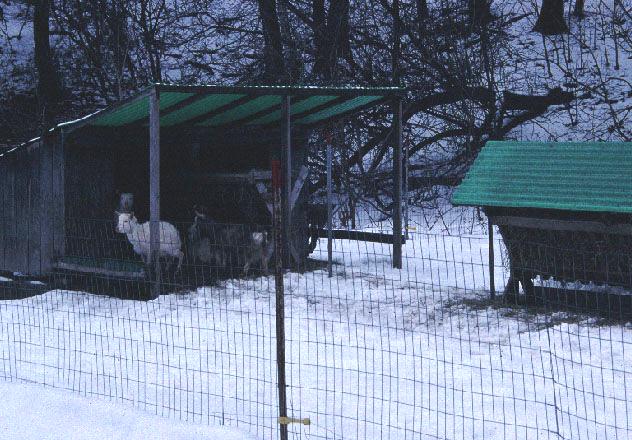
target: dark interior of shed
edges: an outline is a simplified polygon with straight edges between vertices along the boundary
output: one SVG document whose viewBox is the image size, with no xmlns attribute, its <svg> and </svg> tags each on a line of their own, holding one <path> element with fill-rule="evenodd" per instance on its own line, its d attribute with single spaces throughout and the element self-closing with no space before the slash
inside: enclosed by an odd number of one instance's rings
<svg viewBox="0 0 632 440">
<path fill-rule="evenodd" d="M 271 159 L 279 150 L 279 131 L 241 130 L 228 132 L 197 131 L 173 132 L 164 129 L 161 135 L 161 219 L 173 223 L 184 237 L 194 218 L 193 207 L 197 203 L 207 206 L 210 215 L 216 222 L 249 225 L 271 225 L 271 216 L 251 177 L 253 169 L 263 175 L 269 173 Z M 66 195 L 66 254 L 84 257 L 139 259 L 133 253 L 124 236 L 115 232 L 115 214 L 121 193 L 132 193 L 134 197 L 134 213 L 140 223 L 149 221 L 149 150 L 147 128 L 141 128 L 125 130 L 85 129 L 66 141 Z M 296 132 L 293 137 L 293 167 L 295 174 L 305 162 L 307 134 Z M 308 201 L 304 190 L 297 206 L 296 222 L 301 223 L 307 220 L 301 214 Z"/>
</svg>

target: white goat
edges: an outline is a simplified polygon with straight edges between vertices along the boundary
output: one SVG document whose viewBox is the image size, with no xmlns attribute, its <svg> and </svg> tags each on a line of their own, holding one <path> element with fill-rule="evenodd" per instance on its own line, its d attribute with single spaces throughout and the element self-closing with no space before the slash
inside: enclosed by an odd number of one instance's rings
<svg viewBox="0 0 632 440">
<path fill-rule="evenodd" d="M 144 263 L 148 265 L 150 258 L 150 222 L 139 224 L 133 213 L 118 213 L 118 223 L 116 227 L 116 232 L 125 234 L 132 245 L 135 252 L 140 255 Z M 181 240 L 177 230 L 172 224 L 162 221 L 159 224 L 160 235 L 159 242 L 159 255 L 178 259 L 177 271 L 180 271 L 184 255 L 181 249 Z"/>
</svg>

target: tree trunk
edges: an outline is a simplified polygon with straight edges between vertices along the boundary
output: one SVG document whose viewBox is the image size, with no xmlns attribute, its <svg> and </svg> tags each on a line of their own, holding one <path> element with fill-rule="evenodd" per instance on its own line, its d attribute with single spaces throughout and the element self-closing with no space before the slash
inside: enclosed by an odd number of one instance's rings
<svg viewBox="0 0 632 440">
<path fill-rule="evenodd" d="M 400 85 L 400 67 L 401 45 L 401 33 L 400 0 L 393 0 L 393 47 L 391 56 L 392 70 L 392 79 L 394 85 Z"/>
<path fill-rule="evenodd" d="M 46 133 L 54 124 L 57 110 L 57 106 L 60 100 L 60 85 L 56 69 L 54 63 L 50 43 L 50 30 L 49 26 L 50 8 L 50 0 L 39 0 L 34 2 L 34 14 L 33 18 L 34 40 L 34 56 L 36 68 L 38 75 L 37 95 L 38 99 L 38 113 L 40 128 L 42 133 Z"/>
<path fill-rule="evenodd" d="M 259 11 L 262 24 L 264 39 L 264 75 L 266 82 L 271 83 L 285 82 L 287 78 L 286 71 L 279 20 L 277 13 L 276 0 L 258 0 Z"/>
<path fill-rule="evenodd" d="M 564 18 L 564 0 L 543 0 L 542 7 L 537 21 L 533 29 L 533 30 L 542 34 L 543 35 L 556 35 L 568 33 L 569 29 Z"/>
<path fill-rule="evenodd" d="M 324 0 L 312 0 L 312 14 L 315 50 L 315 59 L 314 74 L 324 74 L 323 70 L 327 63 L 327 48 L 325 3 Z"/>
<path fill-rule="evenodd" d="M 300 79 L 302 71 L 302 65 L 301 60 L 294 36 L 291 30 L 288 7 L 288 0 L 278 0 L 277 7 L 277 13 L 279 21 L 279 27 L 281 35 L 282 46 L 286 48 L 285 58 L 286 63 L 287 79 L 289 83 L 295 83 Z"/>
<path fill-rule="evenodd" d="M 578 18 L 584 18 L 585 16 L 585 0 L 576 0 L 575 5 L 573 12 L 573 16 L 577 17 Z"/>
<path fill-rule="evenodd" d="M 314 67 L 314 73 L 328 81 L 334 79 L 338 59 L 341 58 L 347 59 L 351 64 L 352 58 L 350 40 L 349 13 L 349 0 L 331 0 L 325 23 L 324 2 L 320 0 L 313 0 L 314 27 L 315 31 L 318 35 L 318 30 L 323 29 L 323 34 L 315 36 L 316 50 L 316 61 Z"/>
<path fill-rule="evenodd" d="M 417 24 L 419 24 L 426 19 L 428 18 L 429 14 L 428 6 L 427 4 L 427 0 L 416 0 L 416 7 L 417 19 L 419 23 Z"/>
<path fill-rule="evenodd" d="M 468 6 L 471 23 L 474 26 L 482 26 L 488 24 L 492 16 L 490 7 L 491 5 L 491 0 L 468 0 Z"/>
</svg>

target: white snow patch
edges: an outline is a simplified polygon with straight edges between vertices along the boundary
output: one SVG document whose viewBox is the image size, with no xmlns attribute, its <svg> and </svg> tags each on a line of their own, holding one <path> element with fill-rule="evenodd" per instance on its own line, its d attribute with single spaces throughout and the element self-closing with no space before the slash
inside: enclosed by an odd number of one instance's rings
<svg viewBox="0 0 632 440">
<path fill-rule="evenodd" d="M 55 440 L 62 439 L 85 440 L 134 440 L 157 439 L 184 440 L 199 439 L 246 440 L 252 437 L 235 429 L 222 427 L 210 427 L 171 420 L 151 415 L 125 405 L 95 398 L 88 398 L 72 394 L 66 391 L 25 383 L 0 382 L 0 437 L 4 439 L 37 440 Z"/>
</svg>

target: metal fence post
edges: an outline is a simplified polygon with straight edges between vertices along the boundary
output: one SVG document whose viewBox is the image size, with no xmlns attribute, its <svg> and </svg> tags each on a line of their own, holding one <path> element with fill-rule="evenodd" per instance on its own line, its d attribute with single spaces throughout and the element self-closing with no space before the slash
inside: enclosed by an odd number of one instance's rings
<svg viewBox="0 0 632 440">
<path fill-rule="evenodd" d="M 393 103 L 394 111 L 394 134 L 391 139 L 393 146 L 393 179 L 394 189 L 393 193 L 394 197 L 393 204 L 393 268 L 402 269 L 402 117 L 402 101 L 400 97 Z"/>
<path fill-rule="evenodd" d="M 284 322 L 285 316 L 284 309 L 283 246 L 284 235 L 282 229 L 283 222 L 282 213 L 282 199 L 281 194 L 282 188 L 281 165 L 280 160 L 272 160 L 273 209 L 274 250 L 275 270 L 276 316 L 276 337 L 277 359 L 278 392 L 279 406 L 279 421 L 287 418 L 286 376 L 285 367 L 285 329 Z M 284 423 L 280 423 L 280 440 L 288 440 L 288 426 Z"/>
<path fill-rule="evenodd" d="M 489 251 L 488 255 L 489 259 L 489 266 L 490 288 L 490 295 L 491 299 L 494 299 L 496 294 L 495 289 L 495 271 L 494 240 L 494 236 L 493 225 L 492 221 L 488 217 L 488 235 L 489 245 L 488 243 Z"/>
<path fill-rule="evenodd" d="M 328 276 L 332 277 L 333 273 L 332 266 L 333 249 L 332 218 L 332 196 L 333 198 L 332 189 L 332 149 L 331 142 L 327 142 L 327 162 L 326 166 L 327 172 L 327 231 L 328 239 L 327 243 L 328 265 Z"/>
<path fill-rule="evenodd" d="M 150 238 L 150 262 L 151 298 L 157 298 L 160 294 L 160 284 L 161 280 L 159 256 L 160 238 L 160 99 L 158 90 L 154 87 L 149 96 L 149 127 L 150 159 Z"/>
<path fill-rule="evenodd" d="M 284 96 L 282 99 L 281 146 L 281 160 L 283 167 L 283 175 L 282 179 L 283 185 L 281 198 L 282 208 L 282 214 L 281 218 L 282 224 L 282 234 L 284 239 L 283 246 L 283 251 L 284 267 L 290 269 L 292 262 L 291 247 L 293 243 L 292 224 L 292 210 L 290 203 L 292 188 L 292 170 L 293 166 L 292 161 L 291 128 L 291 103 L 290 96 Z"/>
</svg>

